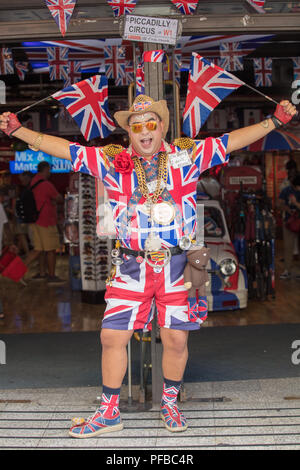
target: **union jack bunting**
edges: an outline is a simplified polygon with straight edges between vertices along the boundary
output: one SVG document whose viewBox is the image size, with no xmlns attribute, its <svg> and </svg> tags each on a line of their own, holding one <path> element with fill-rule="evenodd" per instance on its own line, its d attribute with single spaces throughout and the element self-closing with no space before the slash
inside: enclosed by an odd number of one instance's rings
<svg viewBox="0 0 300 470">
<path fill-rule="evenodd" d="M 145 92 L 145 85 L 144 68 L 143 63 L 139 63 L 141 64 L 138 64 L 136 72 L 136 96 L 140 94 L 144 94 Z"/>
<path fill-rule="evenodd" d="M 63 37 L 66 34 L 67 28 L 73 12 L 77 0 L 45 0 L 46 4 L 58 27 Z"/>
<path fill-rule="evenodd" d="M 198 1 L 182 0 L 184 1 L 179 2 L 175 0 L 171 0 L 172 3 L 179 9 L 181 13 L 185 15 L 189 15 L 194 13 L 197 7 Z"/>
<path fill-rule="evenodd" d="M 294 70 L 294 80 L 299 80 L 300 78 L 300 58 L 298 57 L 292 57 Z"/>
<path fill-rule="evenodd" d="M 77 61 L 69 61 L 68 64 L 68 76 L 66 80 L 64 82 L 64 87 L 66 87 L 70 86 L 75 83 L 79 82 L 81 79 L 81 62 Z"/>
<path fill-rule="evenodd" d="M 219 61 L 219 66 L 225 70 L 234 71 L 243 70 L 243 57 L 245 53 L 242 49 L 240 42 L 233 42 L 231 43 L 222 43 L 220 46 L 220 53 L 221 57 Z"/>
<path fill-rule="evenodd" d="M 47 48 L 48 61 L 49 67 L 50 80 L 68 80 L 68 48 L 53 47 L 55 48 Z"/>
<path fill-rule="evenodd" d="M 258 86 L 265 86 L 267 87 L 272 86 L 272 59 L 270 58 L 256 58 L 258 59 L 253 59 L 254 65 L 255 85 Z"/>
<path fill-rule="evenodd" d="M 104 76 L 96 75 L 88 79 L 83 80 L 52 95 L 52 97 L 56 99 L 62 103 L 76 122 L 80 129 L 83 135 L 87 141 L 97 137 L 106 138 L 115 128 L 114 123 L 109 114 L 108 105 L 108 91 L 107 78 Z"/>
<path fill-rule="evenodd" d="M 108 78 L 115 79 L 116 86 L 125 76 L 125 65 L 126 61 L 125 56 L 125 48 L 118 46 L 105 46 L 104 49 L 104 57 L 106 77 Z"/>
<path fill-rule="evenodd" d="M 266 0 L 247 0 L 247 1 L 257 12 L 261 13 L 265 13 L 264 7 L 265 1 Z"/>
<path fill-rule="evenodd" d="M 0 75 L 3 75 L 14 74 L 14 66 L 11 49 L 9 48 L 5 48 L 5 47 L 0 49 Z"/>
<path fill-rule="evenodd" d="M 189 73 L 187 96 L 183 116 L 183 132 L 188 136 L 193 138 L 196 137 L 200 129 L 208 117 L 210 113 L 224 98 L 244 84 L 243 82 L 229 73 L 209 62 L 199 55 L 193 52 L 192 56 Z"/>
<path fill-rule="evenodd" d="M 136 5 L 137 1 L 138 0 L 107 0 L 107 3 L 112 7 L 115 18 L 116 17 L 132 13 Z"/>
<path fill-rule="evenodd" d="M 29 68 L 27 67 L 29 66 L 28 62 L 17 61 L 15 62 L 15 66 L 19 79 L 22 81 L 24 81 L 26 72 L 28 72 Z"/>
</svg>

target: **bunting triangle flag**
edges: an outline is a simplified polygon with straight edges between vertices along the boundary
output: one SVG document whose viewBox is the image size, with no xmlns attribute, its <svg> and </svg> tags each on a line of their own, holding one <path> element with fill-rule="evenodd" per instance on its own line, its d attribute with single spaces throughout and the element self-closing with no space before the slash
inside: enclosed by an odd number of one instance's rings
<svg viewBox="0 0 300 470">
<path fill-rule="evenodd" d="M 266 0 L 247 0 L 248 3 L 259 13 L 265 13 L 264 7 L 265 1 Z"/>
<path fill-rule="evenodd" d="M 179 2 L 175 0 L 171 0 L 171 1 L 180 11 L 183 15 L 189 15 L 194 13 L 197 7 L 198 3 L 199 0 L 193 1 L 187 0 L 183 0 Z"/>
<path fill-rule="evenodd" d="M 76 2 L 76 0 L 45 0 L 47 6 L 50 12 L 58 26 L 62 36 L 65 36 L 69 22 L 73 13 Z"/>
<path fill-rule="evenodd" d="M 107 0 L 107 3 L 112 7 L 113 11 L 115 17 L 120 17 L 120 16 L 132 13 L 136 5 L 137 1 L 138 0 Z"/>
</svg>

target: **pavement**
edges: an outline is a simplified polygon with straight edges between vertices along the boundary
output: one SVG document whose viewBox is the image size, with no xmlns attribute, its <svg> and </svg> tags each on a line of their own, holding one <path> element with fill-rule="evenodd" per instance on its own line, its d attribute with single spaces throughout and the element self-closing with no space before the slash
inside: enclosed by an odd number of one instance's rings
<svg viewBox="0 0 300 470">
<path fill-rule="evenodd" d="M 91 439 L 75 439 L 68 436 L 68 431 L 73 417 L 82 416 L 86 418 L 94 412 L 99 402 L 101 387 L 13 389 L 0 390 L 0 449 L 73 450 L 99 450 L 111 452 L 111 456 L 122 455 L 122 451 L 130 452 L 134 450 L 134 455 L 145 450 L 154 452 L 159 451 L 166 453 L 205 450 L 300 450 L 300 377 L 289 377 L 285 378 L 185 383 L 182 401 L 179 406 L 185 413 L 189 426 L 185 432 L 178 434 L 167 431 L 159 418 L 159 406 L 152 406 L 151 402 L 139 403 L 139 385 L 132 386 L 132 397 L 128 401 L 128 386 L 122 386 L 120 407 L 125 428 L 121 431 Z"/>
</svg>

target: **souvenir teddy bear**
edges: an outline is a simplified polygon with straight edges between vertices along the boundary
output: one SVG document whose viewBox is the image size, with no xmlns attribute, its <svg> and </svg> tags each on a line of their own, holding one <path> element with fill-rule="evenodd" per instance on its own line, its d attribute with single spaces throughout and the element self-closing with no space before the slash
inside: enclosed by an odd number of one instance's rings
<svg viewBox="0 0 300 470">
<path fill-rule="evenodd" d="M 192 249 L 187 252 L 187 263 L 184 272 L 184 285 L 188 292 L 188 314 L 191 321 L 197 321 L 199 318 L 201 322 L 205 320 L 207 315 L 207 310 L 206 287 L 209 282 L 209 278 L 206 267 L 210 258 L 210 249 L 204 246 L 198 249 Z"/>
</svg>

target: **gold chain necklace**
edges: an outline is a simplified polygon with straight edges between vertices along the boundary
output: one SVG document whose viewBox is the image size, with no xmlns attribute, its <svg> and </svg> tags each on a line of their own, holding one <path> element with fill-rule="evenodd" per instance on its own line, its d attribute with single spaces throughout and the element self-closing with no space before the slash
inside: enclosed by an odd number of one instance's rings
<svg viewBox="0 0 300 470">
<path fill-rule="evenodd" d="M 147 202 L 149 200 L 154 204 L 156 203 L 161 193 L 162 193 L 167 182 L 168 172 L 167 161 L 168 163 L 168 156 L 167 152 L 161 152 L 159 155 L 158 169 L 157 182 L 156 188 L 152 196 L 149 195 L 148 187 L 146 182 L 146 178 L 145 171 L 138 157 L 132 157 L 135 166 L 135 170 L 137 175 L 138 183 L 139 188 L 142 194 L 146 198 Z M 162 180 L 166 184 L 164 185 L 161 184 Z"/>
</svg>

